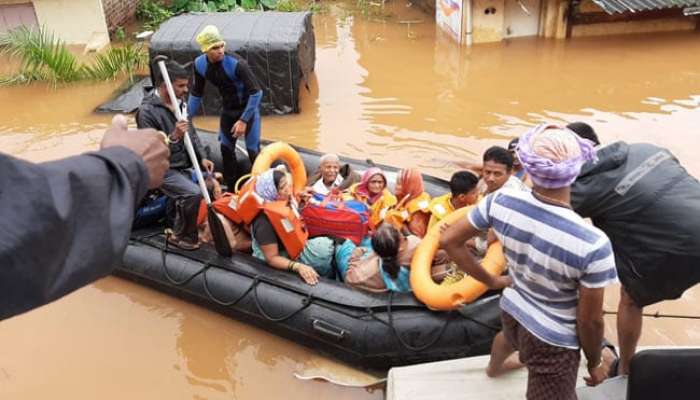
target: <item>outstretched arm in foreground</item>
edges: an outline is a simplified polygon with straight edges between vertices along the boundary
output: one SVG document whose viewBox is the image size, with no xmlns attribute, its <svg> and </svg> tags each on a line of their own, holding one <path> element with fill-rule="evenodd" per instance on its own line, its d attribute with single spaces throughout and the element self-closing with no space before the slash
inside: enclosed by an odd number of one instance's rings
<svg viewBox="0 0 700 400">
<path fill-rule="evenodd" d="M 102 150 L 52 162 L 34 164 L 0 153 L 0 266 L 0 320 L 29 310 L 52 301 L 110 273 L 121 258 L 127 244 L 135 207 L 148 188 L 158 186 L 168 165 L 169 152 L 161 136 L 154 131 L 134 133 L 127 131 L 123 120 L 115 117 L 116 122 L 106 134 L 102 144 Z"/>
</svg>

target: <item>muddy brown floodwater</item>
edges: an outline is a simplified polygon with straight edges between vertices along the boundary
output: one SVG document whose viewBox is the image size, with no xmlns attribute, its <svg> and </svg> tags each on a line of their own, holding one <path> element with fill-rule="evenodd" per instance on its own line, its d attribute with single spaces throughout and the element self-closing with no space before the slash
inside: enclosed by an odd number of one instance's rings
<svg viewBox="0 0 700 400">
<path fill-rule="evenodd" d="M 302 92 L 302 112 L 298 115 L 263 118 L 263 136 L 313 148 L 401 166 L 416 166 L 446 178 L 455 170 L 449 160 L 476 160 L 487 146 L 503 143 L 540 121 L 567 122 L 581 120 L 593 124 L 603 140 L 648 141 L 669 147 L 695 176 L 700 176 L 698 122 L 700 118 L 700 37 L 692 32 L 561 41 L 524 39 L 460 49 L 438 34 L 432 19 L 402 0 L 395 0 L 382 9 L 370 7 L 368 16 L 355 9 L 354 2 L 326 2 L 327 12 L 314 16 L 317 44 L 316 72 L 307 91 Z M 299 381 L 292 376 L 295 371 L 325 369 L 345 379 L 363 379 L 361 374 L 289 341 L 146 288 L 111 276 L 41 309 L 0 323 L 0 398 L 146 399 L 161 398 L 222 399 L 285 398 L 381 399 L 382 392 L 343 388 L 324 383 Z M 53 159 L 95 148 L 110 117 L 91 113 L 120 84 L 111 82 L 58 88 L 36 85 L 0 89 L 0 150 L 34 161 Z M 641 344 L 700 345 L 700 323 L 692 320 L 647 319 Z M 700 288 L 687 292 L 682 299 L 649 307 L 649 311 L 696 315 L 700 305 Z M 614 309 L 617 293 L 612 289 L 606 295 L 606 308 Z M 607 316 L 606 333 L 614 339 L 614 317 Z M 198 122 L 201 127 L 216 128 L 214 118 Z M 422 20 L 409 26 L 399 21 Z"/>
</svg>

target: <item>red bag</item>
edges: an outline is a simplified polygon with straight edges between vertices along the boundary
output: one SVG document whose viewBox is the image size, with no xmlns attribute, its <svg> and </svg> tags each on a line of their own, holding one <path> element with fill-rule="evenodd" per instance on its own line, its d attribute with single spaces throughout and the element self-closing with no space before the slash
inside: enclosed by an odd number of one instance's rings
<svg viewBox="0 0 700 400">
<path fill-rule="evenodd" d="M 348 239 L 359 245 L 363 238 L 368 235 L 369 227 L 369 210 L 365 204 L 354 200 L 347 201 L 343 201 L 333 196 L 329 196 L 322 200 L 314 199 L 307 204 L 302 210 L 301 215 L 310 237 L 323 236 L 329 236 Z"/>
</svg>

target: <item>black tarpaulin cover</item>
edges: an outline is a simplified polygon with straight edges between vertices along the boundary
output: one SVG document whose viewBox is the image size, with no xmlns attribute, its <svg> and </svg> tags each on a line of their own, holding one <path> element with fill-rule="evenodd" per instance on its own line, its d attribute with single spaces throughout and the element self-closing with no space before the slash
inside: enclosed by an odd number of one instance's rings
<svg viewBox="0 0 700 400">
<path fill-rule="evenodd" d="M 175 17 L 162 24 L 152 38 L 149 53 L 151 60 L 157 55 L 165 55 L 181 63 L 189 63 L 202 53 L 194 38 L 207 25 L 215 25 L 226 42 L 226 53 L 235 52 L 247 61 L 264 92 L 261 108 L 262 114 L 283 114 L 299 112 L 299 89 L 305 86 L 314 68 L 315 56 L 315 38 L 312 22 L 312 14 L 308 12 L 245 12 L 235 13 L 190 13 Z M 203 112 L 207 115 L 218 115 L 221 109 L 221 100 L 217 90 L 208 83 L 203 100 Z"/>
<path fill-rule="evenodd" d="M 114 98 L 96 108 L 95 112 L 102 113 L 131 113 L 136 112 L 143 99 L 145 92 L 152 88 L 152 84 L 150 76 L 139 80 L 131 86 L 119 91 L 119 94 Z"/>
</svg>

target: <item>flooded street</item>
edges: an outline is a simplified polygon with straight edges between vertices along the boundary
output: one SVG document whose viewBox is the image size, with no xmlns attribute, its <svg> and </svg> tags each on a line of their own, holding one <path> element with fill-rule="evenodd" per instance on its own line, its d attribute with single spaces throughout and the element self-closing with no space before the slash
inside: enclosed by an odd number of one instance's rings
<svg viewBox="0 0 700 400">
<path fill-rule="evenodd" d="M 309 91 L 302 90 L 301 115 L 264 117 L 262 136 L 320 150 L 405 167 L 414 166 L 441 177 L 449 177 L 454 170 L 451 160 L 478 161 L 483 150 L 494 143 L 503 145 L 530 126 L 543 121 L 559 122 L 586 121 L 598 131 L 602 141 L 647 141 L 668 147 L 694 176 L 700 176 L 698 123 L 700 112 L 700 36 L 689 32 L 567 40 L 520 39 L 459 49 L 437 31 L 431 17 L 402 0 L 396 0 L 366 15 L 354 9 L 355 2 L 327 2 L 328 11 L 314 16 L 317 60 Z M 382 392 L 297 380 L 293 372 L 325 369 L 348 380 L 363 380 L 363 375 L 287 340 L 144 287 L 111 276 L 39 310 L 0 323 L 0 398 L 145 399 L 251 399 L 256 398 L 381 399 Z M 44 161 L 95 149 L 111 116 L 91 113 L 119 87 L 119 81 L 57 88 L 40 85 L 0 88 L 0 150 L 34 161 Z M 694 319 L 646 319 L 641 345 L 700 345 L 700 322 Z M 693 288 L 678 301 L 661 303 L 645 311 L 700 316 L 700 287 Z M 606 316 L 606 336 L 615 340 L 614 316 Z M 605 309 L 616 310 L 616 291 L 607 292 Z M 199 119 L 198 126 L 213 129 L 219 125 L 214 118 Z"/>
</svg>

